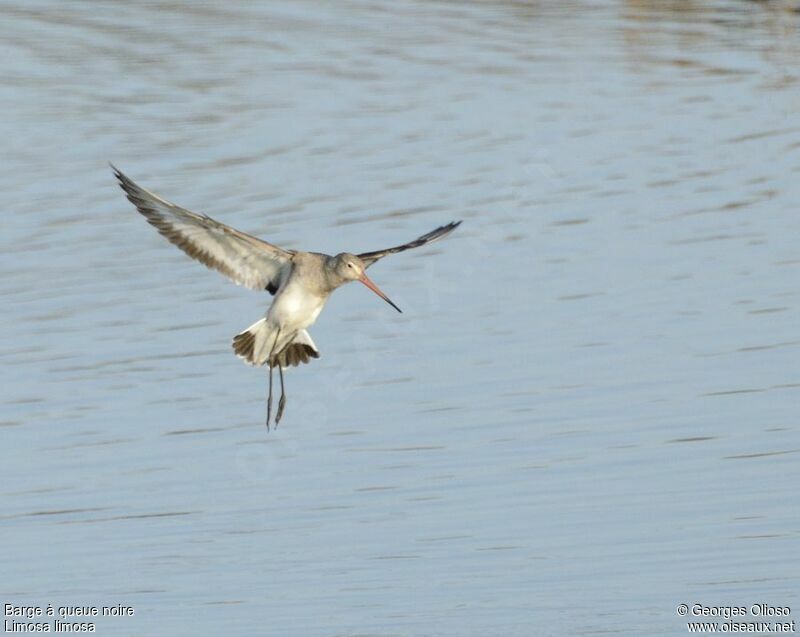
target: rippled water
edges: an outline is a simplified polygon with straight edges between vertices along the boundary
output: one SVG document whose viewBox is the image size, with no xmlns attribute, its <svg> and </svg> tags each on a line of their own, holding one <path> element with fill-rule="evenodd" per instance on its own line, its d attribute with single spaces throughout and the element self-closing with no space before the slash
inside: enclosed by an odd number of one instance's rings
<svg viewBox="0 0 800 637">
<path fill-rule="evenodd" d="M 496 635 L 679 634 L 687 629 L 674 607 L 685 603 L 798 605 L 798 479 L 800 152 L 799 15 L 793 4 L 734 1 L 523 2 L 43 2 L 0 1 L 3 222 L 0 243 L 2 318 L 0 600 L 4 603 L 131 604 L 136 616 L 98 622 L 100 635 Z M 276 434 L 264 430 L 266 374 L 243 366 L 229 351 L 229 338 L 261 316 L 270 298 L 234 286 L 181 255 L 143 222 L 114 185 L 108 160 L 155 192 L 282 245 L 330 252 L 370 250 L 405 241 L 453 218 L 466 220 L 456 234 L 433 247 L 388 258 L 369 273 L 406 312 L 400 316 L 359 285 L 337 291 L 312 332 L 323 358 L 287 376 L 288 412 Z"/>
</svg>

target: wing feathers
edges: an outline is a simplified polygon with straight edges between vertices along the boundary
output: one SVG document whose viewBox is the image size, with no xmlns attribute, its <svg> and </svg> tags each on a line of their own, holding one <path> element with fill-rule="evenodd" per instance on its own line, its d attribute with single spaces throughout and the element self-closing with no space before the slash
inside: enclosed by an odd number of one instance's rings
<svg viewBox="0 0 800 637">
<path fill-rule="evenodd" d="M 195 213 L 180 207 L 139 186 L 112 165 L 112 169 L 127 197 L 144 217 L 166 238 L 189 256 L 220 272 L 238 284 L 257 290 L 267 289 L 274 294 L 277 290 L 285 268 L 290 268 L 293 251 L 285 250 L 255 237 L 238 231 L 207 216 Z"/>
<path fill-rule="evenodd" d="M 359 254 L 357 256 L 365 262 L 367 268 L 380 259 L 388 255 L 419 247 L 440 239 L 450 233 L 462 223 L 461 221 L 449 223 L 419 237 L 411 242 L 391 248 Z"/>
</svg>

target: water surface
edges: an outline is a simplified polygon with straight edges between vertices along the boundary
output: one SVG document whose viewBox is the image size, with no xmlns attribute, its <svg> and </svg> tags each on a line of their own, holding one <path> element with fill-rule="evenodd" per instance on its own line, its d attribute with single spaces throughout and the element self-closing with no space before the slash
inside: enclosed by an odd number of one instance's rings
<svg viewBox="0 0 800 637">
<path fill-rule="evenodd" d="M 782 3 L 716 2 L 173 2 L 0 2 L 3 227 L 0 235 L 2 551 L 2 603 L 132 605 L 136 616 L 99 622 L 98 633 L 112 635 L 587 635 L 591 634 L 672 635 L 686 631 L 677 603 L 798 605 L 798 394 L 799 228 L 798 14 Z M 261 316 L 269 301 L 188 260 L 143 222 L 113 183 L 109 160 L 146 186 L 179 203 L 287 247 L 333 252 L 371 250 L 403 242 L 454 218 L 465 222 L 447 241 L 385 260 L 369 273 L 405 311 L 401 316 L 358 285 L 337 292 L 312 331 L 323 358 L 287 376 L 288 412 L 277 433 L 263 429 L 266 373 L 243 366 L 229 351 L 229 338 Z"/>
</svg>

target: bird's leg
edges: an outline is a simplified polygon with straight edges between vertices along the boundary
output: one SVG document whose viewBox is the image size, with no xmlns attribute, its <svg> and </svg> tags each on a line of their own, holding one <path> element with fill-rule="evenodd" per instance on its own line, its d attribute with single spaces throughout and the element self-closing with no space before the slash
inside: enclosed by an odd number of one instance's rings
<svg viewBox="0 0 800 637">
<path fill-rule="evenodd" d="M 273 366 L 273 362 L 272 357 L 280 335 L 280 328 L 275 337 L 267 362 L 269 369 L 269 387 L 267 411 L 266 424 L 267 429 L 269 432 L 269 424 L 272 408 L 273 386 L 272 380 Z M 279 409 L 279 414 L 276 420 L 276 426 L 280 416 L 280 412 L 283 409 Z"/>
<path fill-rule="evenodd" d="M 267 431 L 269 431 L 269 424 L 271 415 L 272 405 L 273 388 L 272 377 L 272 365 L 268 363 L 269 367 L 269 373 L 268 371 L 269 380 L 268 384 L 269 386 L 268 399 L 267 410 L 266 423 Z"/>
<path fill-rule="evenodd" d="M 283 414 L 286 402 L 286 397 L 284 387 L 283 371 L 282 367 L 279 362 L 279 373 L 281 388 L 281 396 L 279 400 L 278 409 L 276 416 L 275 422 L 275 426 L 277 429 L 277 426 L 280 421 Z"/>
</svg>

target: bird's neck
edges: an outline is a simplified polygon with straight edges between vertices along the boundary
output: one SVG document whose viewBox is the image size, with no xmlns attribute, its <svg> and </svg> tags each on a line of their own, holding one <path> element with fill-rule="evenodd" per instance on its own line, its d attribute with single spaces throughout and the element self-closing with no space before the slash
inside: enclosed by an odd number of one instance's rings
<svg viewBox="0 0 800 637">
<path fill-rule="evenodd" d="M 338 274 L 336 267 L 338 262 L 335 256 L 328 256 L 326 259 L 326 267 L 323 268 L 324 275 L 321 280 L 321 284 L 324 292 L 329 294 L 342 285 L 347 281 Z"/>
</svg>

